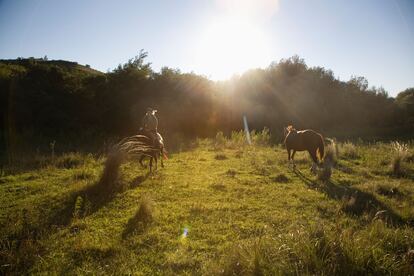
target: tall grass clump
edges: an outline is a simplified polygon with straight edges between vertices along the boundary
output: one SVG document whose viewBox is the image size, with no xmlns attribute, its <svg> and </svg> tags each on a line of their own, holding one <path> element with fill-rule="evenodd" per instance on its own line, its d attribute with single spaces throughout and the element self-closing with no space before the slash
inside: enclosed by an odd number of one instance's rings
<svg viewBox="0 0 414 276">
<path fill-rule="evenodd" d="M 33 208 L 23 208 L 21 211 L 14 213 L 7 217 L 7 227 L 0 228 L 0 275 L 26 275 L 29 270 L 38 260 L 38 256 L 44 252 L 44 244 L 40 241 L 42 237 L 48 233 L 48 229 L 44 228 L 43 222 L 39 221 L 40 215 L 36 214 Z"/>
<path fill-rule="evenodd" d="M 295 264 L 290 266 L 289 273 L 296 271 L 301 272 L 297 274 L 322 275 L 338 275 L 349 269 L 350 270 L 339 241 L 338 237 L 327 232 L 322 225 L 309 225 L 306 230 L 299 228 L 293 237 L 289 237 L 286 241 L 287 246 L 292 248 L 291 251 L 292 259 L 296 260 Z"/>
<path fill-rule="evenodd" d="M 227 138 L 221 131 L 217 133 L 214 142 L 214 149 L 231 148 L 238 148 L 243 147 L 248 145 L 246 134 L 242 129 L 238 131 L 232 131 L 230 137 Z M 250 132 L 250 135 L 252 144 L 262 146 L 266 146 L 270 144 L 271 140 L 269 129 L 265 127 L 262 131 L 257 132 L 254 130 Z"/>
<path fill-rule="evenodd" d="M 139 221 L 145 224 L 146 224 L 150 223 L 153 219 L 153 204 L 152 200 L 148 197 L 143 197 L 143 199 L 141 201 L 140 206 L 137 213 L 135 217 L 137 221 Z"/>
<path fill-rule="evenodd" d="M 324 181 L 328 181 L 330 178 L 332 174 L 332 170 L 335 165 L 337 161 L 337 150 L 336 143 L 332 140 L 330 144 L 325 147 L 325 155 L 323 159 L 322 167 L 317 173 L 317 178 L 320 180 Z"/>
<path fill-rule="evenodd" d="M 153 210 L 153 204 L 152 200 L 148 197 L 144 196 L 141 200 L 140 207 L 132 218 L 130 218 L 122 234 L 122 237 L 125 238 L 132 234 L 144 231 L 154 219 Z"/>
<path fill-rule="evenodd" d="M 393 155 L 391 165 L 391 173 L 395 176 L 403 176 L 407 173 L 406 172 L 403 166 L 403 162 L 405 158 L 409 155 L 409 149 L 407 144 L 398 142 L 399 141 L 395 141 L 391 143 L 391 145 L 393 149 Z"/>
<path fill-rule="evenodd" d="M 69 169 L 77 167 L 85 163 L 85 156 L 77 152 L 69 152 L 71 153 L 66 153 L 54 159 L 54 163 L 56 167 L 61 168 Z"/>
<path fill-rule="evenodd" d="M 216 274 L 225 275 L 254 275 L 256 276 L 263 275 L 263 269 L 262 264 L 264 260 L 262 254 L 263 254 L 261 246 L 259 243 L 256 243 L 252 245 L 243 245 L 235 246 L 229 250 L 227 255 L 224 257 L 223 262 L 219 267 L 214 268 Z"/>
<path fill-rule="evenodd" d="M 243 146 L 247 144 L 247 139 L 244 131 L 232 131 L 230 138 L 230 141 L 229 141 L 232 147 L 239 147 Z"/>
<path fill-rule="evenodd" d="M 266 127 L 265 126 L 263 130 L 258 132 L 254 131 L 251 132 L 251 135 L 252 141 L 254 145 L 265 146 L 269 145 L 271 141 L 271 138 L 269 129 Z"/>
<path fill-rule="evenodd" d="M 346 143 L 341 144 L 340 149 L 340 156 L 346 159 L 355 159 L 359 158 L 359 155 L 357 147 L 353 143 L 349 142 L 344 142 Z"/>
<path fill-rule="evenodd" d="M 353 270 L 357 273 L 349 273 L 355 275 L 410 275 L 414 272 L 413 261 L 409 256 L 414 245 L 413 240 L 408 237 L 412 235 L 410 228 L 396 228 L 387 226 L 386 222 L 377 219 L 360 231 L 356 232 L 349 230 L 345 230 L 341 235 L 341 244 L 348 257 L 350 270 L 349 268 L 348 272 Z"/>
<path fill-rule="evenodd" d="M 227 140 L 226 137 L 225 137 L 223 132 L 222 131 L 218 131 L 214 139 L 214 148 L 217 149 L 221 149 L 225 147 L 227 143 L 226 144 Z"/>
<path fill-rule="evenodd" d="M 74 202 L 72 215 L 74 219 L 82 218 L 97 210 L 113 198 L 116 194 L 125 190 L 126 186 L 120 174 L 120 167 L 126 156 L 124 153 L 116 149 L 114 149 L 108 154 L 102 174 L 97 182 L 87 186 L 82 190 L 77 193 Z"/>
<path fill-rule="evenodd" d="M 98 184 L 104 191 L 111 193 L 119 189 L 120 171 L 120 167 L 125 158 L 125 154 L 118 150 L 114 150 L 110 152 L 105 163 L 104 170 Z"/>
<path fill-rule="evenodd" d="M 237 131 L 232 131 L 230 138 L 228 140 L 227 146 L 230 148 L 240 148 L 249 145 L 247 140 L 246 133 L 245 131 L 241 130 Z M 257 135 L 255 131 L 251 131 L 253 132 L 250 132 L 250 137 L 253 144 L 255 144 L 255 140 Z"/>
<path fill-rule="evenodd" d="M 351 274 L 356 274 L 350 266 L 351 264 L 341 246 L 340 237 L 327 231 L 321 226 L 308 225 L 306 226 L 300 226 L 296 229 L 292 228 L 290 233 L 286 235 L 280 235 L 275 239 L 270 239 L 264 236 L 258 241 L 252 243 L 248 242 L 239 244 L 227 250 L 219 265 L 210 269 L 212 275 L 337 275 L 346 274 L 347 271 L 351 271 Z"/>
</svg>

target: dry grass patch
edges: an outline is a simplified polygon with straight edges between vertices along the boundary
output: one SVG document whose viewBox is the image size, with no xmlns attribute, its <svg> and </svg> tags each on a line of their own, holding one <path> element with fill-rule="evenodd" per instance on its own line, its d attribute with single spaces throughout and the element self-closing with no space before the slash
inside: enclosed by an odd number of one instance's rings
<svg viewBox="0 0 414 276">
<path fill-rule="evenodd" d="M 83 156 L 79 153 L 77 153 L 71 152 L 58 157 L 55 161 L 55 166 L 59 168 L 64 168 L 69 169 L 77 167 L 85 163 L 84 156 Z"/>
<path fill-rule="evenodd" d="M 325 154 L 322 166 L 322 168 L 317 171 L 317 176 L 318 180 L 327 181 L 331 178 L 333 168 L 337 162 L 337 157 L 336 146 L 334 142 L 333 142 L 325 148 Z"/>
<path fill-rule="evenodd" d="M 405 168 L 403 163 L 405 158 L 409 155 L 409 149 L 407 144 L 401 143 L 397 141 L 395 141 L 391 143 L 391 145 L 393 149 L 393 155 L 391 163 L 391 174 L 397 177 L 405 176 L 407 173 L 406 168 Z"/>
<path fill-rule="evenodd" d="M 154 219 L 153 208 L 153 203 L 151 199 L 145 196 L 141 199 L 140 207 L 132 218 L 130 218 L 122 234 L 122 237 L 125 238 L 132 234 L 140 233 L 144 231 L 150 224 Z"/>
<path fill-rule="evenodd" d="M 125 159 L 125 154 L 120 151 L 115 150 L 109 154 L 105 163 L 105 165 L 103 173 L 98 183 L 99 187 L 109 192 L 113 192 L 113 191 L 118 189 L 119 188 L 118 183 L 119 185 L 120 173 L 120 167 L 122 163 Z"/>
<path fill-rule="evenodd" d="M 226 252 L 229 253 L 224 257 L 222 265 L 214 269 L 217 275 L 254 275 L 256 276 L 263 275 L 263 270 L 261 266 L 262 259 L 261 252 L 259 244 L 255 244 L 252 246 L 235 246 Z"/>
<path fill-rule="evenodd" d="M 72 178 L 75 180 L 87 180 L 93 178 L 94 175 L 92 170 L 90 170 L 87 168 L 83 168 L 73 173 Z"/>
<path fill-rule="evenodd" d="M 340 145 L 340 147 L 339 152 L 341 157 L 345 159 L 356 159 L 360 157 L 357 146 L 350 142 L 346 142 Z"/>
</svg>

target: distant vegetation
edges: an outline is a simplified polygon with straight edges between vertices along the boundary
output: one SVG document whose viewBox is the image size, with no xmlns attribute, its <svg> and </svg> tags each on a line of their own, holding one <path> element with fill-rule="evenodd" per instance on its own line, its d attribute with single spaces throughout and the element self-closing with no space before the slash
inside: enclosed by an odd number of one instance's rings
<svg viewBox="0 0 414 276">
<path fill-rule="evenodd" d="M 414 88 L 408 89 L 393 99 L 381 88 L 369 87 L 366 78 L 354 77 L 347 82 L 336 79 L 332 71 L 319 67 L 308 67 L 302 59 L 296 56 L 273 63 L 267 69 L 256 69 L 222 82 L 214 82 L 202 76 L 168 68 L 155 72 L 145 60 L 147 54 L 141 51 L 139 55 L 109 72 L 103 73 L 73 62 L 31 58 L 0 61 L 0 101 L 1 131 L 0 152 L 5 152 L 2 157 L 11 160 L 20 152 L 50 151 L 51 142 L 56 141 L 55 151 L 81 149 L 93 151 L 119 137 L 135 133 L 146 107 L 150 106 L 159 110 L 160 130 L 167 138 L 167 146 L 177 146 L 183 137 L 211 137 L 221 130 L 226 135 L 242 127 L 242 115 L 246 114 L 252 129 L 260 130 L 267 126 L 275 141 L 280 141 L 283 126 L 292 124 L 299 128 L 311 128 L 338 138 L 399 136 L 411 134 L 407 130 L 414 126 Z"/>
</svg>

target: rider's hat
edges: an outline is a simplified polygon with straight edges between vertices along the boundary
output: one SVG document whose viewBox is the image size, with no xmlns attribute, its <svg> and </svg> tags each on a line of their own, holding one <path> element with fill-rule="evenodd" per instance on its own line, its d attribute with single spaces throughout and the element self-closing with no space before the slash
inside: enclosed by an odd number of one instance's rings
<svg viewBox="0 0 414 276">
<path fill-rule="evenodd" d="M 147 108 L 147 113 L 153 113 L 153 114 L 157 112 L 157 110 L 150 107 Z"/>
</svg>

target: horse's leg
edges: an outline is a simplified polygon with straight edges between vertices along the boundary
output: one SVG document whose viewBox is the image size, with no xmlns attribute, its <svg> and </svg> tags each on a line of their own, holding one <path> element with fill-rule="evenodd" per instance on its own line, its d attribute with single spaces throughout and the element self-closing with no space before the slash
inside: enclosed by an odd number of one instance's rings
<svg viewBox="0 0 414 276">
<path fill-rule="evenodd" d="M 163 155 L 164 151 L 164 150 L 162 149 L 159 154 L 160 154 L 161 166 L 163 169 L 164 167 L 163 161 L 164 157 Z"/>
<path fill-rule="evenodd" d="M 289 148 L 287 148 L 288 158 L 288 167 L 290 167 L 291 161 L 291 149 Z"/>
<path fill-rule="evenodd" d="M 145 164 L 144 166 L 143 161 L 145 157 L 144 155 L 141 155 L 139 162 L 142 167 L 145 167 Z"/>
<path fill-rule="evenodd" d="M 315 148 L 307 151 L 309 152 L 309 153 L 313 161 L 312 165 L 311 170 L 312 173 L 316 173 L 316 167 L 318 163 L 317 153 L 317 149 Z"/>
<path fill-rule="evenodd" d="M 157 170 L 157 166 L 158 160 L 156 152 L 153 156 L 155 163 L 155 170 Z"/>
<path fill-rule="evenodd" d="M 317 151 L 317 149 L 315 148 L 311 148 L 313 149 L 309 149 L 308 151 L 314 163 L 315 162 L 317 164 L 318 164 Z"/>
<path fill-rule="evenodd" d="M 316 174 L 317 170 L 317 166 L 316 163 L 312 163 L 311 172 L 314 174 Z"/>
<path fill-rule="evenodd" d="M 149 165 L 150 169 L 150 173 L 152 173 L 152 167 L 153 159 L 154 158 L 150 157 Z"/>
<path fill-rule="evenodd" d="M 296 150 L 293 150 L 292 156 L 291 156 L 293 167 L 294 168 L 296 168 L 296 166 L 294 162 L 294 156 L 296 152 Z"/>
</svg>

